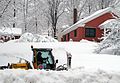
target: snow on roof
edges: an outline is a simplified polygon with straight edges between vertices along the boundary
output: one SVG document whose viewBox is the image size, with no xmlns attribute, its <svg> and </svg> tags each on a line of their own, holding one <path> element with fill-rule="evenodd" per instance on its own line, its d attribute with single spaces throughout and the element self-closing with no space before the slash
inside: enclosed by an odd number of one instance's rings
<svg viewBox="0 0 120 83">
<path fill-rule="evenodd" d="M 22 33 L 22 29 L 20 28 L 11 28 L 1 27 L 0 30 L 0 35 L 11 35 L 9 34 L 17 35 L 21 35 Z"/>
<path fill-rule="evenodd" d="M 61 35 L 64 35 L 71 31 L 72 31 L 78 28 L 79 27 L 84 27 L 85 26 L 85 22 L 86 23 L 104 14 L 108 12 L 111 12 L 112 10 L 112 8 L 110 7 L 107 8 L 99 10 L 91 15 L 85 18 L 80 20 L 76 23 L 70 27 L 63 31 Z"/>
</svg>

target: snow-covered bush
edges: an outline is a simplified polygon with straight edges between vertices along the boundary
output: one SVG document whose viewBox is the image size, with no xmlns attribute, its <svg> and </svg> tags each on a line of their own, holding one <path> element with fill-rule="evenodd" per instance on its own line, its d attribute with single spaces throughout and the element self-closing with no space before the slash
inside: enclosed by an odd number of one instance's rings
<svg viewBox="0 0 120 83">
<path fill-rule="evenodd" d="M 105 38 L 99 45 L 99 46 L 96 50 L 97 53 L 102 53 L 100 52 L 107 53 L 108 51 L 109 50 L 110 50 L 112 54 L 116 55 L 120 55 L 120 23 L 118 20 L 118 23 L 117 21 L 115 25 L 115 23 L 111 24 L 107 23 L 109 24 L 104 27 L 111 27 L 111 30 L 110 35 L 109 33 L 107 37 L 105 37 Z M 109 53 L 109 54 L 110 54 L 111 53 Z"/>
</svg>

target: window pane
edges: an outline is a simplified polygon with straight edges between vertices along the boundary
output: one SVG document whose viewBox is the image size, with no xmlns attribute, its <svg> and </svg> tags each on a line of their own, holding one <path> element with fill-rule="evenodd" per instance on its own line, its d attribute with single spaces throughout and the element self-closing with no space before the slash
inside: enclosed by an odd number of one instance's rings
<svg viewBox="0 0 120 83">
<path fill-rule="evenodd" d="M 77 37 L 77 30 L 74 30 L 74 37 Z"/>
<path fill-rule="evenodd" d="M 43 51 L 42 53 L 41 51 L 42 55 L 41 54 L 42 58 L 47 58 L 48 56 L 48 60 L 50 64 L 53 64 L 53 62 L 50 54 L 48 50 L 48 53 L 47 51 Z"/>
<path fill-rule="evenodd" d="M 96 35 L 96 29 L 94 28 L 85 28 L 85 37 L 95 37 Z"/>
<path fill-rule="evenodd" d="M 64 35 L 63 38 L 64 41 L 66 41 L 66 35 Z"/>
<path fill-rule="evenodd" d="M 70 34 L 68 32 L 68 42 L 70 38 Z"/>
</svg>

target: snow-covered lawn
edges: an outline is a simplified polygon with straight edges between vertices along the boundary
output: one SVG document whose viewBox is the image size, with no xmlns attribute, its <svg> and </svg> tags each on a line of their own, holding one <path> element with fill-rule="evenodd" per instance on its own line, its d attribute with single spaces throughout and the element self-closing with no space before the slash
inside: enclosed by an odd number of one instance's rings
<svg viewBox="0 0 120 83">
<path fill-rule="evenodd" d="M 2 44 L 0 44 L 0 65 L 6 64 L 7 66 L 7 62 L 11 61 L 12 62 L 13 62 L 20 57 L 24 58 L 30 61 L 32 60 L 32 52 L 30 47 L 31 47 L 32 44 L 35 47 L 43 47 L 53 48 L 53 54 L 55 54 L 55 56 L 62 56 L 62 54 L 65 54 L 64 51 L 57 51 L 63 49 L 71 53 L 72 55 L 72 69 L 71 69 L 68 71 L 47 71 L 41 70 L 43 71 L 37 70 L 27 70 L 29 71 L 21 70 L 1 70 L 0 73 L 0 83 L 120 83 L 120 56 L 111 55 L 105 54 L 96 54 L 94 53 L 94 49 L 96 49 L 98 45 L 97 43 L 91 42 L 84 40 L 80 41 L 82 42 L 59 42 L 47 43 L 49 42 L 43 43 L 18 43 L 10 42 Z M 62 57 L 60 57 L 61 59 L 62 61 Z"/>
</svg>

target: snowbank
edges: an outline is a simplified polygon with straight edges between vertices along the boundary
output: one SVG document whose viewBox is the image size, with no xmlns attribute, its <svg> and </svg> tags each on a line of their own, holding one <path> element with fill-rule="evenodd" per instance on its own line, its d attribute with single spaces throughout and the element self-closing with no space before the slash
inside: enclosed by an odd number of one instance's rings
<svg viewBox="0 0 120 83">
<path fill-rule="evenodd" d="M 59 42 L 57 40 L 49 36 L 42 35 L 29 33 L 24 33 L 20 38 L 20 39 L 8 41 L 11 42 Z"/>
<path fill-rule="evenodd" d="M 101 70 L 95 70 L 89 69 L 79 68 L 75 68 L 77 69 L 72 69 L 68 71 L 59 71 L 61 72 L 55 71 L 51 71 L 35 70 L 27 70 L 29 71 L 21 70 L 8 70 L 0 71 L 0 83 L 120 83 L 120 72 L 114 72 L 106 71 L 108 72 Z"/>
<path fill-rule="evenodd" d="M 59 65 L 57 66 L 62 65 L 67 63 L 67 59 L 66 50 L 62 47 L 61 47 L 59 43 L 47 43 L 49 42 L 45 43 L 13 43 L 13 42 L 11 43 L 10 42 L 6 43 L 0 44 L 0 58 L 3 60 L 0 60 L 0 65 L 7 65 L 9 63 L 14 63 L 19 62 L 20 59 L 26 60 L 32 63 L 33 57 L 33 53 L 31 47 L 32 46 L 35 48 L 51 48 L 53 49 L 52 52 L 54 56 L 55 60 L 57 60 L 58 58 L 59 62 L 57 65 Z"/>
</svg>

